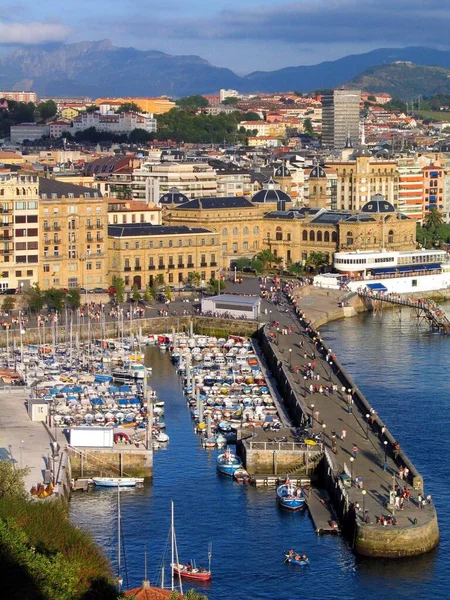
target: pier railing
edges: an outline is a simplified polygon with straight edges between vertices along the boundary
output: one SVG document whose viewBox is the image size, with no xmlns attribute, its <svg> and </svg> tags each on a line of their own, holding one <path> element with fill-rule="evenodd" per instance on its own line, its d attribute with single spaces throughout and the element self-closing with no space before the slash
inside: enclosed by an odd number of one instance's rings
<svg viewBox="0 0 450 600">
<path fill-rule="evenodd" d="M 318 451 L 311 448 L 311 447 L 303 443 L 299 442 L 261 441 L 249 441 L 248 444 L 250 450 L 268 450 L 291 451 L 297 452 L 300 451 L 308 451 L 309 448 L 310 455 Z"/>
</svg>

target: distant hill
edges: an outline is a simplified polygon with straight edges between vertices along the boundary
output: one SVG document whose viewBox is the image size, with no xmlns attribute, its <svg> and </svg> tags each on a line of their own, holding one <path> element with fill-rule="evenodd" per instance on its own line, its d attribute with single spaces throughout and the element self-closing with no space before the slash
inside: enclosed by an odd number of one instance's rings
<svg viewBox="0 0 450 600">
<path fill-rule="evenodd" d="M 417 65 L 412 63 L 399 62 L 387 65 L 383 65 L 369 68 L 346 83 L 346 85 L 353 88 L 367 90 L 375 93 L 380 92 L 386 92 L 397 98 L 407 100 L 421 95 L 429 97 L 438 94 L 450 94 L 450 70 L 441 67 Z"/>
<path fill-rule="evenodd" d="M 297 66 L 269 72 L 256 71 L 242 78 L 229 69 L 216 67 L 197 55 L 174 56 L 154 50 L 143 51 L 132 48 L 118 48 L 107 40 L 56 46 L 24 48 L 0 57 L 0 89 L 33 89 L 40 95 L 72 95 L 111 96 L 156 95 L 165 94 L 178 97 L 198 93 L 215 93 L 221 88 L 233 88 L 245 92 L 268 92 L 297 90 L 307 92 L 316 89 L 339 86 L 349 81 L 356 86 L 356 76 L 374 66 L 388 66 L 395 61 L 410 61 L 418 65 L 431 65 L 450 70 L 450 52 L 416 47 L 397 49 L 380 49 L 310 66 Z M 399 90 L 394 93 L 403 98 L 420 93 L 430 95 L 430 91 L 418 81 L 418 85 Z M 391 92 L 390 88 L 372 88 L 368 79 L 367 89 Z"/>
</svg>

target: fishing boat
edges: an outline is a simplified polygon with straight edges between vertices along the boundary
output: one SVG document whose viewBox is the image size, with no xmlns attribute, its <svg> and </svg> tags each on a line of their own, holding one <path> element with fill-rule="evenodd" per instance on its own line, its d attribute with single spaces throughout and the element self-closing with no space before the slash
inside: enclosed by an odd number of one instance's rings
<svg viewBox="0 0 450 600">
<path fill-rule="evenodd" d="M 233 476 L 234 480 L 239 483 L 248 483 L 249 481 L 249 475 L 247 471 L 243 468 L 237 468 L 233 474 Z"/>
<path fill-rule="evenodd" d="M 221 473 L 228 476 L 233 476 L 235 471 L 240 468 L 242 468 L 242 463 L 238 457 L 229 450 L 227 449 L 224 453 L 220 454 L 217 458 L 217 470 Z"/>
<path fill-rule="evenodd" d="M 174 564 L 173 567 L 174 573 L 180 577 L 193 580 L 201 581 L 205 582 L 211 580 L 211 570 L 203 567 L 196 567 L 189 563 L 185 565 L 181 564 Z"/>
<path fill-rule="evenodd" d="M 284 553 L 285 559 L 284 563 L 285 562 L 301 566 L 304 566 L 309 564 L 309 558 L 305 555 L 307 554 L 301 554 L 292 550 Z"/>
<path fill-rule="evenodd" d="M 304 505 L 306 501 L 302 488 L 294 485 L 293 485 L 288 478 L 285 483 L 281 485 L 277 488 L 277 500 L 280 506 L 284 508 L 289 510 L 294 511 L 301 509 Z"/>
<path fill-rule="evenodd" d="M 95 486 L 100 487 L 112 487 L 116 488 L 119 487 L 134 487 L 137 485 L 144 483 L 144 478 L 130 477 L 109 478 L 107 477 L 93 477 L 92 480 Z"/>
</svg>

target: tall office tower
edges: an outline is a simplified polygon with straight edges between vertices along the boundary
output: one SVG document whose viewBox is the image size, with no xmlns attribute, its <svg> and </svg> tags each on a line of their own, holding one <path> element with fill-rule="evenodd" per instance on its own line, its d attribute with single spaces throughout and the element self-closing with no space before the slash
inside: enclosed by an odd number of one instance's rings
<svg viewBox="0 0 450 600">
<path fill-rule="evenodd" d="M 354 146 L 357 147 L 359 143 L 359 132 L 360 112 L 361 90 L 344 90 L 338 89 L 322 96 L 322 141 L 323 145 L 334 150 L 339 150 L 345 147 L 346 141 L 349 136 Z"/>
</svg>

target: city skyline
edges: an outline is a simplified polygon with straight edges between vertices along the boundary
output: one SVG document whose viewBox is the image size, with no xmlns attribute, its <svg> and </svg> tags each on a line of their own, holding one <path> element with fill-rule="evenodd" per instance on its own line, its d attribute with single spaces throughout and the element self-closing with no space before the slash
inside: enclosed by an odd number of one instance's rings
<svg viewBox="0 0 450 600">
<path fill-rule="evenodd" d="M 387 2 L 321 0 L 314 2 L 310 0 L 294 3 L 283 0 L 247 0 L 244 8 L 235 0 L 218 0 L 214 3 L 194 0 L 186 4 L 176 0 L 149 3 L 144 0 L 135 0 L 125 5 L 114 0 L 107 4 L 68 1 L 64 6 L 64 11 L 58 14 L 53 0 L 43 0 L 38 6 L 24 2 L 13 7 L 6 5 L 0 10 L 0 52 L 4 54 L 12 49 L 24 46 L 68 43 L 87 40 L 111 39 L 114 45 L 159 50 L 172 54 L 198 54 L 215 65 L 230 68 L 240 75 L 255 70 L 269 70 L 291 66 L 313 64 L 383 47 L 425 46 L 444 49 L 450 47 L 448 43 L 437 44 L 436 40 L 448 40 L 446 33 L 450 24 L 450 13 L 442 9 L 442 2 L 431 0 L 425 7 L 420 0 L 392 0 L 387 8 Z"/>
</svg>

